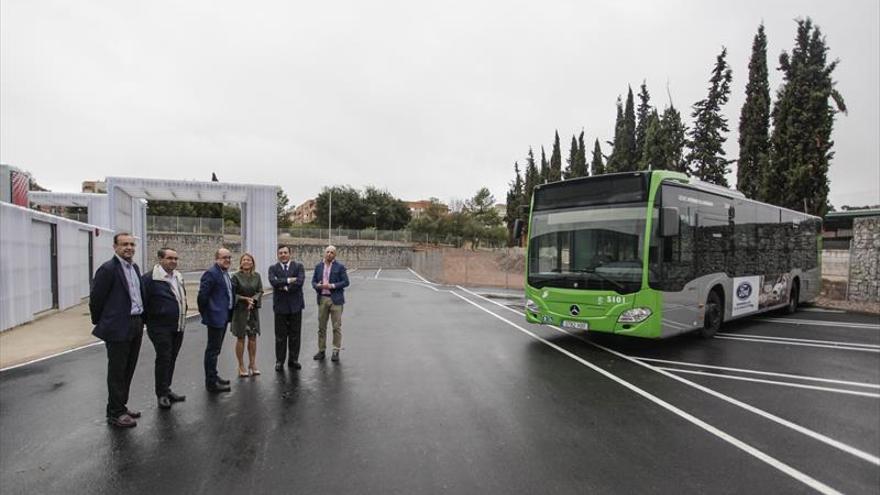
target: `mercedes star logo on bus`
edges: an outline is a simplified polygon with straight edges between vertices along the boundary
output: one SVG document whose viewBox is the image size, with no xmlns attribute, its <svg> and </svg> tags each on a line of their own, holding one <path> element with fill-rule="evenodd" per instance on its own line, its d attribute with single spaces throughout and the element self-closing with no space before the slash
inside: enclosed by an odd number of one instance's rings
<svg viewBox="0 0 880 495">
<path fill-rule="evenodd" d="M 580 310 L 578 306 L 576 305 L 572 305 L 570 308 L 570 314 L 573 316 L 575 316 L 579 315 Z"/>
</svg>

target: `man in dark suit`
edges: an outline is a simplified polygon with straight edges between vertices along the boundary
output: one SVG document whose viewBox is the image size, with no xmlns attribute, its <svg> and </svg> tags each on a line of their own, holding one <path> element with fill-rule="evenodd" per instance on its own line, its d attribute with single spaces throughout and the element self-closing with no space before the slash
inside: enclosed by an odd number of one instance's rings
<svg viewBox="0 0 880 495">
<path fill-rule="evenodd" d="M 316 290 L 319 310 L 318 352 L 313 359 L 322 361 L 325 357 L 326 339 L 326 330 L 328 317 L 332 320 L 333 334 L 333 351 L 331 360 L 335 362 L 339 361 L 339 355 L 341 348 L 342 335 L 341 328 L 341 320 L 344 302 L 344 290 L 349 284 L 346 267 L 335 260 L 336 256 L 336 248 L 332 245 L 325 247 L 324 260 L 316 265 L 313 273 L 312 286 Z"/>
<path fill-rule="evenodd" d="M 154 266 L 153 270 L 142 277 L 144 289 L 145 319 L 147 333 L 155 348 L 155 389 L 159 408 L 166 409 L 171 407 L 172 402 L 185 401 L 185 396 L 174 393 L 170 387 L 172 382 L 176 359 L 182 343 L 186 321 L 187 304 L 185 287 L 182 274 L 176 269 L 178 264 L 178 253 L 174 250 L 163 246 L 158 252 L 159 263 Z"/>
<path fill-rule="evenodd" d="M 226 392 L 231 390 L 229 381 L 220 377 L 217 371 L 217 364 L 227 325 L 230 319 L 234 301 L 232 284 L 228 271 L 232 259 L 231 252 L 221 247 L 215 254 L 215 262 L 201 277 L 197 301 L 202 323 L 207 327 L 208 336 L 204 359 L 206 387 L 209 392 Z"/>
<path fill-rule="evenodd" d="M 301 370 L 301 365 L 298 361 L 301 344 L 302 311 L 304 307 L 304 301 L 302 288 L 305 278 L 303 264 L 290 260 L 290 248 L 286 246 L 280 246 L 277 251 L 278 263 L 268 267 L 269 281 L 273 288 L 273 309 L 275 316 L 275 349 L 276 359 L 275 370 L 281 372 L 286 358 L 290 369 Z"/>
<path fill-rule="evenodd" d="M 129 233 L 120 232 L 113 237 L 115 256 L 100 266 L 95 274 L 90 293 L 89 309 L 94 327 L 92 334 L 105 342 L 108 358 L 108 370 L 107 374 L 108 398 L 106 413 L 108 423 L 114 426 L 124 428 L 137 426 L 136 418 L 141 416 L 140 412 L 128 409 L 129 390 L 136 366 L 143 335 L 143 324 L 142 315 L 144 310 L 142 286 L 139 268 L 132 260 L 135 252 L 135 240 Z"/>
</svg>

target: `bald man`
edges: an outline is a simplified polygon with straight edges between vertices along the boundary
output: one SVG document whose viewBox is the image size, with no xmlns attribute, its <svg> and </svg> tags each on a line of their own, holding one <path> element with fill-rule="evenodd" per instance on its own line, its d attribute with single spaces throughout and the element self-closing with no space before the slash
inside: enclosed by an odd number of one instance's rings
<svg viewBox="0 0 880 495">
<path fill-rule="evenodd" d="M 215 254 L 215 262 L 202 276 L 197 300 L 202 322 L 207 328 L 208 338 L 204 358 L 205 379 L 206 389 L 210 392 L 214 393 L 230 391 L 230 382 L 220 377 L 217 370 L 217 364 L 227 325 L 230 319 L 234 301 L 232 283 L 228 270 L 231 264 L 232 258 L 230 251 L 221 247 Z"/>
<path fill-rule="evenodd" d="M 313 273 L 312 285 L 316 292 L 319 311 L 318 334 L 318 353 L 312 358 L 319 361 L 325 359 L 326 338 L 328 317 L 332 322 L 333 336 L 332 340 L 333 350 L 331 360 L 335 362 L 339 361 L 342 338 L 342 316 L 344 301 L 344 290 L 349 284 L 346 267 L 336 260 L 336 247 L 331 245 L 325 248 L 323 261 L 317 264 Z"/>
</svg>

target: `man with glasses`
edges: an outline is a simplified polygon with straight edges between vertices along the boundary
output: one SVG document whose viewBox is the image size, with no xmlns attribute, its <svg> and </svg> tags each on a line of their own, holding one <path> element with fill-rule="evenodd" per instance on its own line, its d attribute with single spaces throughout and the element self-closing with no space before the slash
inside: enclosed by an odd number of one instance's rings
<svg viewBox="0 0 880 495">
<path fill-rule="evenodd" d="M 119 232 L 113 237 L 114 257 L 100 266 L 95 274 L 90 294 L 89 307 L 92 322 L 95 326 L 92 334 L 105 342 L 108 359 L 107 381 L 108 389 L 108 403 L 106 409 L 107 422 L 115 427 L 128 428 L 138 425 L 135 419 L 141 416 L 140 412 L 128 409 L 127 405 L 132 378 L 136 367 L 143 334 L 143 290 L 139 268 L 133 261 L 135 250 L 135 240 L 129 233 Z"/>
<path fill-rule="evenodd" d="M 185 396 L 174 393 L 170 388 L 177 358 L 182 343 L 186 321 L 187 303 L 183 276 L 177 269 L 179 257 L 176 251 L 170 248 L 164 247 L 158 250 L 158 262 L 151 271 L 143 276 L 145 312 L 145 321 L 147 328 L 147 333 L 155 348 L 155 391 L 160 409 L 169 409 L 173 402 L 185 401 Z"/>
<path fill-rule="evenodd" d="M 313 275 L 312 286 L 316 290 L 319 310 L 318 352 L 313 359 L 321 361 L 325 358 L 327 322 L 329 317 L 332 321 L 333 337 L 332 341 L 333 349 L 331 360 L 335 362 L 339 361 L 342 340 L 341 319 L 344 302 L 344 290 L 349 284 L 346 267 L 335 260 L 336 256 L 336 247 L 331 245 L 325 248 L 324 255 L 324 260 L 316 265 Z"/>
<path fill-rule="evenodd" d="M 205 379 L 206 389 L 211 393 L 226 392 L 231 390 L 229 381 L 220 377 L 217 370 L 218 357 L 220 353 L 227 325 L 230 319 L 234 301 L 232 283 L 228 272 L 232 258 L 230 251 L 224 248 L 219 248 L 215 254 L 215 262 L 201 277 L 197 301 L 202 323 L 207 327 L 208 338 L 204 358 Z"/>
</svg>

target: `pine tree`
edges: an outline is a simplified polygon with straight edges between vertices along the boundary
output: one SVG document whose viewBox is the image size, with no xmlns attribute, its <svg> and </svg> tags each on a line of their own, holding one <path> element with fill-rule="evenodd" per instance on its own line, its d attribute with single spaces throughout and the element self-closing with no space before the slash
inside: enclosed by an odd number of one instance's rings
<svg viewBox="0 0 880 495">
<path fill-rule="evenodd" d="M 770 99 L 766 50 L 767 42 L 762 23 L 754 37 L 749 67 L 749 77 L 746 89 L 746 99 L 741 111 L 739 126 L 739 154 L 737 172 L 737 189 L 750 198 L 764 200 L 761 194 L 767 160 L 767 154 L 769 150 L 769 129 Z"/>
<path fill-rule="evenodd" d="M 547 183 L 550 174 L 549 169 L 549 165 L 546 159 L 544 148 L 542 145 L 541 150 L 540 178 L 540 184 Z"/>
<path fill-rule="evenodd" d="M 763 198 L 770 202 L 820 216 L 825 214 L 828 207 L 827 198 L 829 186 L 827 175 L 830 161 L 833 157 L 831 136 L 836 112 L 846 112 L 846 105 L 831 76 L 839 61 L 826 62 L 828 48 L 819 28 L 813 26 L 811 19 L 799 20 L 795 45 L 791 53 L 783 52 L 779 59 L 783 79 L 772 114 L 773 130 L 770 140 L 769 165 Z"/>
<path fill-rule="evenodd" d="M 556 131 L 554 141 L 553 148 L 549 164 L 549 172 L 547 178 L 547 182 L 555 182 L 561 180 L 561 166 L 562 162 L 561 155 L 561 149 L 558 131 Z"/>
<path fill-rule="evenodd" d="M 694 126 L 689 133 L 691 151 L 688 156 L 688 165 L 692 174 L 702 180 L 724 186 L 728 186 L 725 174 L 730 170 L 726 167 L 731 161 L 726 159 L 723 145 L 726 140 L 724 134 L 728 132 L 727 118 L 721 113 L 721 107 L 728 101 L 732 76 L 731 70 L 726 61 L 727 49 L 723 47 L 721 53 L 717 56 L 716 61 L 712 74 L 707 97 L 693 105 Z"/>
<path fill-rule="evenodd" d="M 687 130 L 682 121 L 680 113 L 672 105 L 665 109 L 661 118 L 661 131 L 663 150 L 663 162 L 662 169 L 687 173 L 686 161 L 684 157 L 684 151 L 686 144 L 686 134 Z"/>
<path fill-rule="evenodd" d="M 532 148 L 530 146 L 527 158 L 524 176 L 523 197 L 523 202 L 528 205 L 531 205 L 531 201 L 535 187 L 540 184 L 543 183 L 541 179 L 540 174 L 536 165 Z"/>
<path fill-rule="evenodd" d="M 665 144 L 662 125 L 655 109 L 646 118 L 646 134 L 643 149 L 643 154 L 639 164 L 639 170 L 651 170 L 664 169 L 665 163 Z"/>
<path fill-rule="evenodd" d="M 506 213 L 504 219 L 508 226 L 511 230 L 515 219 L 520 218 L 520 206 L 523 200 L 523 181 L 519 167 L 518 162 L 515 162 L 514 167 L 515 176 L 514 180 L 510 182 L 510 187 L 507 193 L 506 200 Z"/>
<path fill-rule="evenodd" d="M 605 173 L 612 173 L 620 171 L 621 165 L 619 165 L 623 158 L 622 156 L 624 147 L 624 127 L 623 104 L 619 95 L 615 106 L 617 111 L 615 125 L 615 131 L 613 141 L 609 143 L 612 147 L 612 149 L 605 168 Z"/>
<path fill-rule="evenodd" d="M 599 141 L 600 140 L 596 139 L 594 144 L 594 148 L 592 154 L 591 170 L 590 173 L 594 176 L 599 175 L 603 175 L 605 172 L 605 166 L 603 163 L 603 157 Z"/>
<path fill-rule="evenodd" d="M 637 121 L 635 132 L 635 156 L 640 159 L 643 157 L 648 125 L 652 110 L 650 103 L 650 96 L 647 89 L 645 80 L 640 87 L 640 91 L 638 97 L 640 101 L 636 111 Z"/>
</svg>

